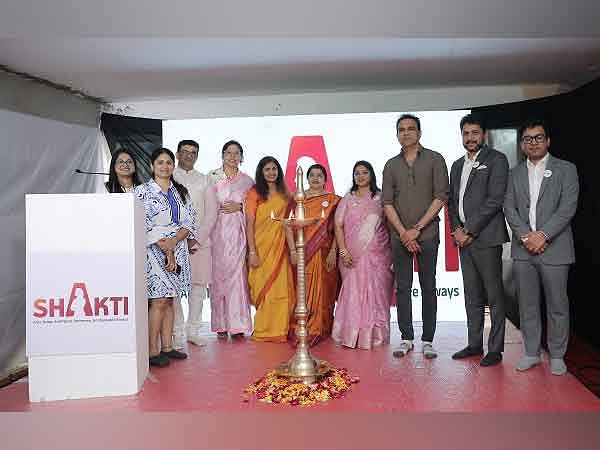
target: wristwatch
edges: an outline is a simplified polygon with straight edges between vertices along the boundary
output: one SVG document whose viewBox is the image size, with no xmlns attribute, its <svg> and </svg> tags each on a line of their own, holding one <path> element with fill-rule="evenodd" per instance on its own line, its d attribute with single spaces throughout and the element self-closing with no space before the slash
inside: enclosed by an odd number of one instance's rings
<svg viewBox="0 0 600 450">
<path fill-rule="evenodd" d="M 420 232 L 424 227 L 424 226 L 417 223 L 413 227 L 414 229 Z"/>
</svg>

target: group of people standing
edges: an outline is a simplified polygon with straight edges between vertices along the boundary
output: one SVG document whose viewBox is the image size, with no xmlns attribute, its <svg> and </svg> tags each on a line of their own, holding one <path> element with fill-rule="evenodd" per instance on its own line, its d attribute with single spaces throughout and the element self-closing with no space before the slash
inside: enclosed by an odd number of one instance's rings
<svg viewBox="0 0 600 450">
<path fill-rule="evenodd" d="M 569 331 L 566 285 L 569 265 L 575 261 L 570 224 L 577 205 L 578 185 L 576 169 L 572 164 L 548 155 L 550 140 L 545 123 L 535 120 L 519 129 L 520 146 L 527 159 L 510 172 L 505 155 L 485 145 L 486 129 L 479 118 L 470 114 L 461 119 L 460 128 L 466 155 L 453 163 L 449 176 L 443 155 L 420 145 L 421 123 L 417 116 L 405 114 L 396 121 L 396 134 L 402 150 L 385 164 L 382 191 L 378 188 L 376 175 L 370 162 L 360 160 L 353 166 L 351 190 L 342 198 L 324 189 L 329 175 L 324 167 L 316 163 L 308 169 L 305 208 L 309 217 L 322 215 L 323 220 L 305 229 L 306 286 L 309 342 L 314 345 L 329 334 L 341 346 L 368 349 L 390 341 L 390 306 L 396 305 L 402 341 L 393 355 L 401 358 L 414 349 L 411 290 L 415 259 L 421 288 L 423 325 L 420 350 L 427 359 L 438 356 L 433 344 L 437 316 L 436 270 L 439 241 L 439 212 L 447 204 L 454 243 L 459 249 L 464 284 L 468 334 L 468 345 L 451 357 L 459 359 L 483 355 L 484 307 L 490 305 L 491 326 L 487 352 L 479 364 L 490 367 L 502 361 L 505 321 L 502 275 L 502 245 L 509 240 L 506 221 L 512 230 L 512 255 L 525 352 L 516 369 L 523 371 L 541 363 L 540 285 L 544 289 L 548 315 L 548 343 L 551 373 L 559 375 L 567 373 L 563 360 Z M 113 153 L 107 185 L 108 192 L 134 192 L 143 201 L 146 210 L 150 364 L 163 367 L 172 359 L 184 359 L 183 342 L 204 345 L 199 335 L 203 303 L 210 285 L 211 329 L 221 338 L 239 338 L 251 333 L 255 341 L 294 342 L 295 272 L 297 257 L 293 231 L 272 217 L 287 217 L 295 205 L 278 161 L 270 155 L 259 160 L 254 180 L 240 170 L 244 150 L 237 141 L 228 141 L 222 148 L 222 167 L 203 175 L 194 169 L 200 147 L 194 140 L 180 141 L 176 154 L 162 147 L 151 155 L 153 178 L 142 185 L 137 177 L 135 157 L 125 149 Z M 186 292 L 189 304 L 188 322 L 184 325 L 179 296 Z M 249 305 L 256 307 L 253 325 Z"/>
</svg>

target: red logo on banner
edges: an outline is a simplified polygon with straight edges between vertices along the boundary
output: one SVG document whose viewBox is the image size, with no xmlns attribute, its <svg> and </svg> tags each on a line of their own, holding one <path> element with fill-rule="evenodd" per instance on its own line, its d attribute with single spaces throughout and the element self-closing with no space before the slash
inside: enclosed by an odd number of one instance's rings
<svg viewBox="0 0 600 450">
<path fill-rule="evenodd" d="M 454 244 L 451 234 L 452 230 L 451 229 L 447 206 L 444 206 L 443 211 L 443 224 L 444 228 L 443 233 L 444 237 L 445 259 L 445 272 L 457 272 L 459 269 L 459 257 L 458 248 Z M 418 267 L 417 258 L 413 258 L 414 272 L 418 272 Z"/>
<path fill-rule="evenodd" d="M 451 234 L 452 231 L 451 228 L 448 211 L 448 207 L 446 205 L 443 210 L 445 246 L 445 268 L 447 272 L 455 272 L 459 270 L 459 257 L 458 248 L 454 244 Z"/>
<path fill-rule="evenodd" d="M 128 296 L 95 297 L 91 300 L 85 282 L 74 282 L 66 303 L 64 297 L 58 298 L 39 298 L 34 301 L 33 305 L 34 311 L 33 316 L 37 318 L 51 317 L 52 318 L 58 317 L 62 318 L 67 317 L 91 317 L 115 315 L 128 316 Z"/>
<path fill-rule="evenodd" d="M 285 175 L 285 181 L 288 187 L 292 192 L 296 191 L 296 186 L 295 179 L 298 162 L 303 157 L 311 158 L 314 162 L 322 165 L 326 170 L 328 175 L 325 189 L 330 192 L 335 192 L 325 145 L 324 140 L 322 136 L 294 136 L 291 140 Z M 309 169 L 304 167 L 303 170 Z"/>
<path fill-rule="evenodd" d="M 296 191 L 296 186 L 295 179 L 298 162 L 302 157 L 311 158 L 316 163 L 321 164 L 327 170 L 328 176 L 325 189 L 330 192 L 335 192 L 326 149 L 323 137 L 319 135 L 317 136 L 294 136 L 291 140 L 284 179 L 288 187 L 292 192 Z M 453 243 L 447 207 L 444 207 L 443 220 L 444 225 L 445 251 L 445 268 L 447 272 L 455 272 L 459 270 L 459 260 L 458 249 Z M 417 259 L 415 257 L 414 264 L 415 271 L 418 271 Z"/>
</svg>

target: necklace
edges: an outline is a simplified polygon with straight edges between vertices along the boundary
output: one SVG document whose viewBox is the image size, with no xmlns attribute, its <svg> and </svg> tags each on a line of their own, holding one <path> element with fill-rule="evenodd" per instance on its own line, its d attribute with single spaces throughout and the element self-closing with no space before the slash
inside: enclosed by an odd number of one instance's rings
<svg viewBox="0 0 600 450">
<path fill-rule="evenodd" d="M 227 169 L 223 168 L 223 171 L 227 179 L 231 179 L 238 175 L 239 170 L 237 167 L 234 172 L 235 173 L 229 174 Z M 229 170 L 230 173 L 232 171 L 230 170 Z"/>
<path fill-rule="evenodd" d="M 316 196 L 321 195 L 327 192 L 324 190 L 317 192 L 309 190 L 307 192 L 307 197 L 310 198 Z"/>
</svg>

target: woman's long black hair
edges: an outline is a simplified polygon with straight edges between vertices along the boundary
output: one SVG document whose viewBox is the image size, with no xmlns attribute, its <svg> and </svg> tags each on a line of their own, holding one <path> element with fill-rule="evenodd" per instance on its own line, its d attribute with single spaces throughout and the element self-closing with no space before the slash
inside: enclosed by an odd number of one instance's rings
<svg viewBox="0 0 600 450">
<path fill-rule="evenodd" d="M 174 179 L 172 173 L 170 179 L 179 194 L 181 198 L 183 203 L 185 204 L 189 198 L 189 194 L 187 188 L 183 185 L 179 183 Z M 151 160 L 152 166 L 156 160 L 161 154 L 165 154 L 169 156 L 175 166 L 175 157 L 173 153 L 169 149 L 165 148 L 159 148 L 154 150 L 151 156 Z"/>
<path fill-rule="evenodd" d="M 371 192 L 371 197 L 374 197 L 381 190 L 377 187 L 376 176 L 374 170 L 372 166 L 369 162 L 362 160 L 356 162 L 353 168 L 352 173 L 352 177 L 353 183 L 350 192 L 354 192 L 358 190 L 358 186 L 354 178 L 354 172 L 358 166 L 363 166 L 369 171 L 370 175 L 370 179 L 369 188 Z"/>
<path fill-rule="evenodd" d="M 106 189 L 110 193 L 120 193 L 124 192 L 118 180 L 118 177 L 115 169 L 116 163 L 120 155 L 124 153 L 131 157 L 133 161 L 135 171 L 132 175 L 133 187 L 137 186 L 141 184 L 138 173 L 137 162 L 132 152 L 123 148 L 118 150 L 112 155 L 110 163 L 109 174 L 109 180 L 105 184 Z"/>
<path fill-rule="evenodd" d="M 280 164 L 273 156 L 265 156 L 259 162 L 256 170 L 255 179 L 255 188 L 261 199 L 266 200 L 268 199 L 269 191 L 268 185 L 264 177 L 263 170 L 266 165 L 271 162 L 276 165 L 278 172 L 277 178 L 275 183 L 276 185 L 277 191 L 289 198 L 289 194 L 283 178 L 283 172 Z"/>
</svg>

